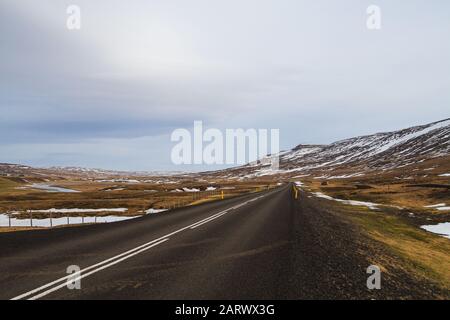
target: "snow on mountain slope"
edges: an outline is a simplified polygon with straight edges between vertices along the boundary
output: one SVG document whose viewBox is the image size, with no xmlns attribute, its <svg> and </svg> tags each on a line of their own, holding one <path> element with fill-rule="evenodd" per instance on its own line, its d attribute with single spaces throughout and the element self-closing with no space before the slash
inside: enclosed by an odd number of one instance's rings
<svg viewBox="0 0 450 320">
<path fill-rule="evenodd" d="M 289 177 L 311 176 L 315 178 L 340 179 L 363 176 L 369 172 L 383 171 L 405 167 L 409 165 L 418 164 L 424 161 L 440 157 L 450 157 L 450 118 L 445 120 L 392 132 L 379 133 L 342 140 L 328 145 L 299 145 L 291 150 L 280 152 L 279 157 L 279 170 L 271 168 L 269 157 L 255 163 L 229 169 L 200 173 L 200 175 L 209 176 L 226 179 L 240 179 L 281 175 Z M 0 163 L 0 176 L 23 176 L 39 178 L 57 177 L 71 175 L 84 179 L 122 177 L 147 177 L 151 176 L 184 178 L 189 179 L 197 175 L 180 172 L 124 172 L 96 169 L 90 169 L 74 167 L 33 168 L 28 166 Z M 448 171 L 438 172 L 443 178 Z"/>
<path fill-rule="evenodd" d="M 269 165 L 246 166 L 228 170 L 228 175 L 235 175 L 246 178 L 277 174 L 294 174 L 307 173 L 311 171 L 327 171 L 344 168 L 350 168 L 352 172 L 357 172 L 361 175 L 368 170 L 384 170 L 402 167 L 414 163 L 437 157 L 450 155 L 450 118 L 426 125 L 418 126 L 396 131 L 363 136 L 338 141 L 328 145 L 300 145 L 289 151 L 280 153 L 280 170 L 272 170 Z"/>
</svg>

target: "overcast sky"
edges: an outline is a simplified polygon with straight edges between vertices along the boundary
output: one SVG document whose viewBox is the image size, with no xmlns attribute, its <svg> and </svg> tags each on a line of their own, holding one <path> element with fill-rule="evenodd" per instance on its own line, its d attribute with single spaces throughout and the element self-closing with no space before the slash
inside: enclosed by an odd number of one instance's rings
<svg viewBox="0 0 450 320">
<path fill-rule="evenodd" d="M 172 165 L 170 133 L 177 128 L 191 128 L 194 120 L 202 120 L 205 126 L 220 128 L 279 128 L 283 150 L 301 143 L 327 143 L 353 136 L 398 129 L 450 117 L 450 1 L 440 1 L 288 0 L 135 0 L 131 1 L 95 0 L 0 0 L 0 161 L 41 166 L 80 166 L 127 170 L 150 170 L 205 169 L 204 167 L 180 168 Z M 366 8 L 372 4 L 379 5 L 382 15 L 381 30 L 368 30 Z M 66 8 L 74 3 L 81 8 L 81 30 L 68 30 Z"/>
</svg>

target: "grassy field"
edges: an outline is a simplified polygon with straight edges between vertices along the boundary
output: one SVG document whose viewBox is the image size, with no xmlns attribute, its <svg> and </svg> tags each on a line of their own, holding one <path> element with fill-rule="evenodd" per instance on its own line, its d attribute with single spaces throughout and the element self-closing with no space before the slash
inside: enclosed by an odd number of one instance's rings
<svg viewBox="0 0 450 320">
<path fill-rule="evenodd" d="M 450 240 L 445 238 L 425 231 L 410 223 L 401 217 L 365 210 L 347 209 L 347 216 L 365 230 L 369 236 L 383 244 L 402 259 L 397 262 L 398 267 L 404 268 L 421 278 L 425 278 L 430 280 L 446 289 L 450 293 Z"/>
<path fill-rule="evenodd" d="M 385 258 L 386 265 L 395 265 L 420 279 L 430 280 L 449 294 L 441 298 L 450 298 L 450 240 L 441 236 L 425 231 L 419 227 L 424 224 L 432 224 L 450 221 L 450 211 L 439 211 L 434 208 L 427 208 L 423 206 L 440 203 L 450 204 L 450 194 L 448 189 L 439 187 L 435 188 L 416 186 L 414 181 L 400 182 L 395 179 L 382 179 L 370 177 L 369 178 L 347 179 L 325 181 L 311 180 L 307 181 L 307 189 L 316 192 L 321 192 L 334 198 L 339 199 L 363 201 L 381 204 L 376 211 L 363 206 L 354 206 L 329 200 L 335 211 L 361 228 L 366 235 L 384 246 L 397 259 Z M 439 179 L 439 184 L 446 183 Z"/>
<path fill-rule="evenodd" d="M 132 180 L 128 181 L 88 180 L 80 180 L 63 178 L 58 180 L 46 181 L 46 185 L 55 186 L 77 191 L 68 193 L 60 192 L 49 192 L 31 187 L 32 183 L 43 183 L 42 180 L 7 178 L 2 177 L 0 181 L 0 213 L 10 214 L 14 212 L 14 217 L 21 219 L 29 219 L 28 210 L 69 209 L 112 209 L 99 212 L 85 213 L 71 213 L 70 216 L 104 216 L 111 215 L 130 216 L 143 215 L 147 209 L 169 209 L 183 206 L 194 205 L 207 201 L 213 201 L 231 197 L 245 193 L 261 191 L 276 185 L 272 183 L 251 182 L 241 183 L 217 182 L 211 183 L 204 181 L 200 182 L 187 179 L 168 183 L 156 183 L 149 179 Z M 33 213 L 33 218 L 41 219 L 50 217 L 50 213 Z M 66 213 L 52 213 L 52 218 L 63 217 Z M 126 208 L 125 212 L 118 212 L 113 209 Z"/>
<path fill-rule="evenodd" d="M 19 183 L 15 182 L 11 179 L 0 177 L 0 195 L 4 195 L 5 194 L 7 195 L 15 192 L 18 193 L 15 187 L 19 187 L 20 185 Z"/>
<path fill-rule="evenodd" d="M 450 221 L 450 210 L 446 211 L 441 211 L 436 208 L 429 208 L 430 205 L 443 204 L 450 206 L 450 177 L 430 174 L 434 169 L 433 163 L 423 164 L 421 171 L 414 171 L 418 168 L 407 170 L 403 169 L 392 172 L 381 174 L 380 173 L 358 177 L 345 179 L 307 179 L 303 181 L 311 190 L 318 191 L 337 199 L 362 201 L 375 203 L 381 205 L 385 208 L 393 207 L 402 210 L 397 210 L 396 215 L 407 217 L 413 216 L 416 224 L 424 224 L 427 222 L 445 222 Z M 450 171 L 450 169 L 440 169 L 445 172 Z"/>
</svg>

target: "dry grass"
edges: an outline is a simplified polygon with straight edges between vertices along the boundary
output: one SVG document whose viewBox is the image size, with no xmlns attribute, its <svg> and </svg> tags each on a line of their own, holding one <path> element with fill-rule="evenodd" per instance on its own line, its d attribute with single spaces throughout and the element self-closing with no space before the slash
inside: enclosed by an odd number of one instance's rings
<svg viewBox="0 0 450 320">
<path fill-rule="evenodd" d="M 420 278 L 429 280 L 450 292 L 450 240 L 423 230 L 419 226 L 424 223 L 429 224 L 450 220 L 450 212 L 436 210 L 423 206 L 441 203 L 450 204 L 450 194 L 449 189 L 415 186 L 419 183 L 444 184 L 448 183 L 448 178 L 432 176 L 424 178 L 420 181 L 414 180 L 401 180 L 394 178 L 401 175 L 397 172 L 386 176 L 371 176 L 346 179 L 326 180 L 326 184 L 322 184 L 325 180 L 314 180 L 304 181 L 312 191 L 320 191 L 335 198 L 364 201 L 393 206 L 402 207 L 397 208 L 381 205 L 380 210 L 374 211 L 367 208 L 334 203 L 333 206 L 361 228 L 368 236 L 383 244 L 390 251 L 402 258 L 388 262 L 396 264 L 398 268 L 404 269 Z M 429 163 L 423 167 L 432 167 Z M 412 211 L 415 216 L 408 216 Z M 412 173 L 408 172 L 404 175 Z"/>
<path fill-rule="evenodd" d="M 0 233 L 9 232 L 23 231 L 27 231 L 41 229 L 43 228 L 35 227 L 0 227 Z"/>
<path fill-rule="evenodd" d="M 126 216 L 132 216 L 144 214 L 145 210 L 152 208 L 157 209 L 169 209 L 221 199 L 222 190 L 225 198 L 233 197 L 242 194 L 259 190 L 267 189 L 268 184 L 264 184 L 252 182 L 241 183 L 219 182 L 210 183 L 206 181 L 202 182 L 187 180 L 176 183 L 155 183 L 139 181 L 135 183 L 115 182 L 107 182 L 88 180 L 77 180 L 66 178 L 62 178 L 45 183 L 53 186 L 57 186 L 80 191 L 76 193 L 54 193 L 29 188 L 22 189 L 30 184 L 31 178 L 24 179 L 0 178 L 0 213 L 18 212 L 17 218 L 29 218 L 28 210 L 66 209 L 75 208 L 84 209 L 127 208 L 127 212 L 95 212 L 88 216 L 102 216 L 112 214 Z M 174 190 L 184 188 L 182 187 L 200 189 L 202 192 L 174 192 Z M 34 218 L 50 218 L 50 213 L 33 213 Z M 60 217 L 66 215 L 52 213 L 53 218 Z M 205 191 L 213 184 L 216 190 Z M 79 216 L 84 215 L 75 213 L 70 216 Z"/>
<path fill-rule="evenodd" d="M 4 178 L 0 177 L 0 195 L 5 194 L 10 194 L 16 192 L 17 194 L 17 189 L 14 188 L 21 186 L 20 185 L 20 184 L 9 179 Z"/>
<path fill-rule="evenodd" d="M 427 176 L 426 178 L 407 180 L 395 179 L 402 175 L 398 171 L 397 174 L 392 173 L 381 175 L 366 176 L 348 179 L 314 180 L 305 181 L 312 190 L 320 191 L 335 198 L 343 199 L 364 201 L 394 206 L 402 207 L 411 211 L 417 214 L 424 213 L 440 215 L 450 214 L 450 212 L 440 211 L 434 208 L 425 208 L 425 206 L 433 205 L 439 203 L 445 203 L 450 205 L 450 188 L 446 187 L 450 179 L 446 177 L 432 176 Z M 425 165 L 430 166 L 431 164 Z"/>
<path fill-rule="evenodd" d="M 353 208 L 348 217 L 362 227 L 370 237 L 382 243 L 399 255 L 405 258 L 406 264 L 402 263 L 401 267 L 408 269 L 421 277 L 429 279 L 445 288 L 446 290 L 450 290 L 450 240 L 430 233 L 418 228 L 399 217 L 383 214 L 371 212 L 365 212 L 362 210 L 357 210 Z"/>
</svg>

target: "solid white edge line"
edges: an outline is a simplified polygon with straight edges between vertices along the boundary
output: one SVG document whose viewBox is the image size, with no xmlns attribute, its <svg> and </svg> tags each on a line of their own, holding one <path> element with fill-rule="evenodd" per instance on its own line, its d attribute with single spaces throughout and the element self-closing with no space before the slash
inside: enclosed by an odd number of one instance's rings
<svg viewBox="0 0 450 320">
<path fill-rule="evenodd" d="M 162 240 L 148 246 L 142 249 L 128 255 L 112 262 L 108 264 L 104 265 L 85 274 L 83 274 L 75 278 L 69 280 L 72 282 L 78 281 L 93 274 L 110 267 L 121 262 L 130 258 L 140 253 L 145 251 L 169 240 L 169 238 L 167 238 Z M 67 283 L 63 283 L 59 285 L 32 297 L 31 297 L 26 300 L 35 300 L 45 296 L 66 286 L 67 286 Z"/>
<path fill-rule="evenodd" d="M 261 194 L 261 196 L 251 199 L 208 217 L 166 235 L 153 240 L 137 247 L 115 256 L 85 268 L 77 272 L 63 277 L 39 287 L 22 294 L 9 300 L 19 300 L 26 297 L 34 294 L 45 289 L 62 281 L 64 281 L 77 275 L 95 268 L 114 260 L 118 258 L 121 262 L 120 258 L 126 255 L 128 255 L 137 250 L 139 250 L 162 239 L 167 240 L 166 238 L 190 228 L 190 229 L 194 229 L 202 224 L 210 221 L 215 219 L 215 218 L 227 213 L 228 210 L 236 209 L 248 203 L 259 199 L 265 196 Z M 59 286 L 65 286 L 65 283 Z"/>
<path fill-rule="evenodd" d="M 223 215 L 228 213 L 229 210 L 234 210 L 246 205 L 249 203 L 259 199 L 263 197 L 264 196 L 259 196 L 259 197 L 249 200 L 248 200 L 245 202 L 234 206 L 226 210 L 225 210 L 221 213 L 219 213 L 207 220 L 202 222 L 200 222 L 195 225 L 190 227 L 190 229 L 194 229 L 202 225 L 212 221 L 218 218 Z"/>
<path fill-rule="evenodd" d="M 144 247 L 160 240 L 164 238 L 169 237 L 175 234 L 185 230 L 195 225 L 211 218 L 217 215 L 223 213 L 220 212 L 211 216 L 203 219 L 188 226 L 184 227 L 166 235 L 129 250 L 125 252 L 85 268 L 75 273 L 58 279 L 35 289 L 15 297 L 10 300 L 18 300 L 38 292 L 60 282 L 66 280 L 71 277 L 73 277 L 77 274 L 79 274 L 100 266 L 111 261 L 119 258 L 123 256 L 131 253 Z"/>
<path fill-rule="evenodd" d="M 213 220 L 217 217 L 221 216 L 222 214 L 227 213 L 227 211 L 231 209 L 232 208 L 225 210 L 215 214 L 207 218 L 193 224 L 188 227 L 191 228 L 191 229 L 197 225 Z"/>
<path fill-rule="evenodd" d="M 210 222 L 228 213 L 228 210 L 219 215 L 213 218 L 197 224 L 191 227 L 190 228 L 190 229 L 194 229 L 202 225 Z"/>
</svg>

